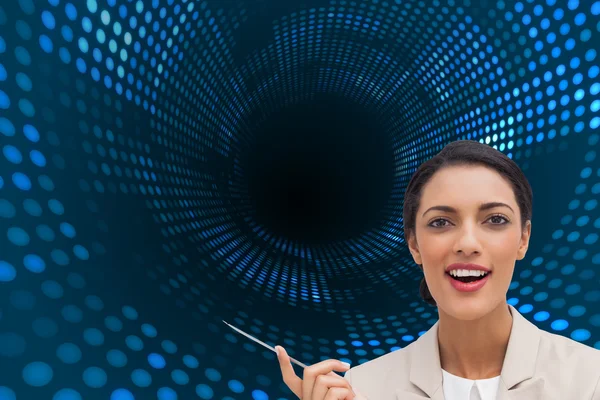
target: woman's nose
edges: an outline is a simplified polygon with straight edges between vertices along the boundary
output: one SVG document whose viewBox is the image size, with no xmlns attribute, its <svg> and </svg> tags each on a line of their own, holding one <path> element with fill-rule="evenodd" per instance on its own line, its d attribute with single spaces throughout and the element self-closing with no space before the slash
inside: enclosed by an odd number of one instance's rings
<svg viewBox="0 0 600 400">
<path fill-rule="evenodd" d="M 481 249 L 480 243 L 478 239 L 477 234 L 474 228 L 470 227 L 466 227 L 459 232 L 458 238 L 455 244 L 454 251 L 458 253 L 462 253 L 468 256 L 474 253 L 480 253 Z"/>
</svg>

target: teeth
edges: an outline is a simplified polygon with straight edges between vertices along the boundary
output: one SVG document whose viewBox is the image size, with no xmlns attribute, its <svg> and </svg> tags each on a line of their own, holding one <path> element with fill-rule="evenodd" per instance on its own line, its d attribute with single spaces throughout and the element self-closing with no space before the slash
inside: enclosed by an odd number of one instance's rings
<svg viewBox="0 0 600 400">
<path fill-rule="evenodd" d="M 452 276 L 456 277 L 460 277 L 473 276 L 477 277 L 481 276 L 485 276 L 488 272 L 475 270 L 453 270 L 449 272 Z"/>
</svg>

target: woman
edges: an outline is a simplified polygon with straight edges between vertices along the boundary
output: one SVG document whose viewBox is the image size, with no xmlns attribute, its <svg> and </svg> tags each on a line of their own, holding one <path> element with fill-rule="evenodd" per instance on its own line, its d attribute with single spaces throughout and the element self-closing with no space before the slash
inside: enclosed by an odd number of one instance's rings
<svg viewBox="0 0 600 400">
<path fill-rule="evenodd" d="M 415 400 L 419 399 L 454 400 L 600 400 L 600 351 L 565 337 L 540 330 L 506 302 L 506 295 L 514 273 L 515 261 L 525 258 L 531 233 L 532 190 L 524 174 L 510 158 L 489 146 L 475 141 L 463 140 L 450 143 L 437 155 L 420 166 L 409 183 L 405 193 L 403 214 L 405 235 L 412 257 L 424 273 L 419 292 L 425 301 L 437 307 L 439 319 L 428 331 L 408 346 L 349 369 L 337 360 L 326 360 L 306 368 L 301 379 L 295 375 L 287 354 L 281 346 L 277 346 L 284 382 L 302 400 L 343 400 L 358 398 L 373 400 Z M 331 371 L 346 371 L 343 377 Z"/>
</svg>

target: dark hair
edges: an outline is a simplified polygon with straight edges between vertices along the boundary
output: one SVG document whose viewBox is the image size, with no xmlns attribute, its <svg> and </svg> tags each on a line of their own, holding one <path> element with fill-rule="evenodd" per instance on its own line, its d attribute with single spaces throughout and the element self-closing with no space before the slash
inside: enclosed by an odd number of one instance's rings
<svg viewBox="0 0 600 400">
<path fill-rule="evenodd" d="M 520 211 L 521 225 L 524 227 L 526 221 L 531 220 L 532 216 L 532 204 L 533 196 L 531 187 L 525 175 L 515 162 L 503 153 L 488 145 L 472 140 L 458 140 L 448 144 L 436 155 L 427 161 L 421 164 L 413 175 L 405 191 L 403 209 L 404 234 L 407 245 L 410 236 L 415 234 L 416 213 L 419 207 L 422 189 L 435 173 L 444 167 L 467 165 L 480 165 L 493 169 L 509 181 L 513 189 Z M 424 276 L 420 284 L 419 292 L 424 301 L 433 306 L 437 305 L 428 288 L 425 278 Z"/>
</svg>

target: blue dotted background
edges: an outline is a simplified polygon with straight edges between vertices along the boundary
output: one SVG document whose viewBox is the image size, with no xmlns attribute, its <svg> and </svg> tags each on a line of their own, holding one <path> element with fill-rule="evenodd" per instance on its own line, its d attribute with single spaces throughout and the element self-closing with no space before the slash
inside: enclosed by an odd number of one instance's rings
<svg viewBox="0 0 600 400">
<path fill-rule="evenodd" d="M 232 207 L 228 196 L 243 196 L 243 176 L 236 168 L 247 116 L 259 109 L 265 116 L 320 93 L 335 93 L 378 109 L 385 118 L 394 149 L 398 193 L 418 165 L 455 139 L 476 139 L 505 153 L 523 168 L 534 188 L 534 231 L 528 257 L 517 264 L 507 301 L 541 328 L 600 349 L 600 211 L 600 163 L 597 159 L 600 139 L 600 1 L 556 0 L 299 1 L 87 0 L 14 0 L 0 3 L 0 400 L 29 399 L 75 400 L 84 399 L 294 399 L 283 383 L 274 354 L 238 335 L 220 321 L 224 319 L 274 345 L 283 344 L 293 356 L 309 364 L 333 357 L 356 365 L 410 344 L 436 321 L 437 311 L 418 299 L 418 283 L 422 276 L 410 258 L 402 238 L 401 195 L 387 212 L 389 218 L 376 229 L 342 243 L 305 246 L 271 234 L 246 211 Z"/>
</svg>

